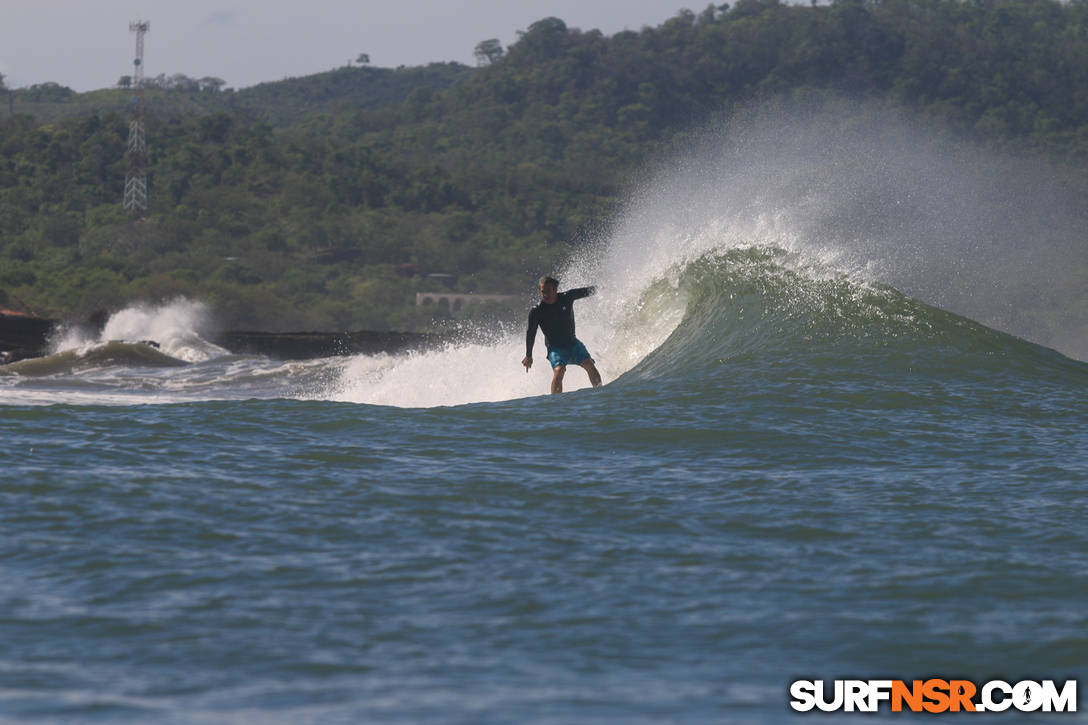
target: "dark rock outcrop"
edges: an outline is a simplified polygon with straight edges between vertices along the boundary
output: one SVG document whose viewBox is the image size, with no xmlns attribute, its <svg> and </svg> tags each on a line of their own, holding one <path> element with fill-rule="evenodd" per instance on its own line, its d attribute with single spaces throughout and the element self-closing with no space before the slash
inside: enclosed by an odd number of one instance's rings
<svg viewBox="0 0 1088 725">
<path fill-rule="evenodd" d="M 41 356 L 45 353 L 48 336 L 56 321 L 0 309 L 0 363 L 14 362 L 22 359 Z"/>
</svg>

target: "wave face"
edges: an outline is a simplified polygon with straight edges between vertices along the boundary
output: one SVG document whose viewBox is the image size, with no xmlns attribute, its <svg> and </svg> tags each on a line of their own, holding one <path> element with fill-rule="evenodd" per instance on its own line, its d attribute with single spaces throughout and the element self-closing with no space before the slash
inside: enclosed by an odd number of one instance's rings
<svg viewBox="0 0 1088 725">
<path fill-rule="evenodd" d="M 796 267 L 797 256 L 779 249 L 753 247 L 705 257 L 679 270 L 671 283 L 665 280 L 648 288 L 640 305 L 661 308 L 669 301 L 685 310 L 681 321 L 665 341 L 621 379 L 627 381 L 667 378 L 687 379 L 698 388 L 725 368 L 780 369 L 791 375 L 833 381 L 844 375 L 888 376 L 925 374 L 937 378 L 969 378 L 996 373 L 1041 373 L 1045 368 L 1076 369 L 1084 367 L 1052 351 L 910 298 L 889 286 L 856 283 L 843 275 L 817 276 L 813 270 Z"/>
</svg>

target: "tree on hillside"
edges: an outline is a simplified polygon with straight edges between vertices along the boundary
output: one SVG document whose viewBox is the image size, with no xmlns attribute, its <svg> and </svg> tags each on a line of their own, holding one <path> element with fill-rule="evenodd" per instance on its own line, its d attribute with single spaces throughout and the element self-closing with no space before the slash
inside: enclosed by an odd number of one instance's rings
<svg viewBox="0 0 1088 725">
<path fill-rule="evenodd" d="M 554 58 L 562 53 L 562 43 L 568 32 L 567 26 L 561 19 L 554 17 L 548 17 L 531 24 L 527 31 L 518 31 L 519 40 L 515 47 L 521 53 L 531 58 L 542 60 Z"/>
<path fill-rule="evenodd" d="M 181 91 L 192 92 L 200 90 L 200 85 L 198 81 L 184 74 L 175 74 L 169 78 L 167 87 L 176 89 Z"/>
<path fill-rule="evenodd" d="M 368 53 L 362 53 L 357 57 L 356 62 L 360 65 L 369 65 L 371 61 Z"/>
<path fill-rule="evenodd" d="M 478 66 L 485 66 L 493 63 L 503 56 L 504 52 L 499 40 L 494 38 L 482 41 L 476 45 L 474 53 Z"/>
<path fill-rule="evenodd" d="M 21 92 L 25 94 L 26 98 L 34 102 L 43 102 L 47 103 L 56 102 L 65 102 L 69 101 L 76 96 L 75 91 L 69 87 L 63 86 L 55 82 L 47 82 L 33 85 Z"/>
<path fill-rule="evenodd" d="M 201 91 L 218 92 L 222 90 L 226 83 L 226 81 L 217 77 L 204 77 L 198 80 L 199 87 Z"/>
</svg>

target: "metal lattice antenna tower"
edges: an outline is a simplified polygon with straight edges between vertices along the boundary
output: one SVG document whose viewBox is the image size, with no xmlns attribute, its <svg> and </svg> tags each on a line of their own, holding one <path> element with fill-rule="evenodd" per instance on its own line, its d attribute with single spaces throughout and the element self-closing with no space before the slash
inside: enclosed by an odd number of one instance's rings
<svg viewBox="0 0 1088 725">
<path fill-rule="evenodd" d="M 146 21 L 130 22 L 129 29 L 137 34 L 136 51 L 132 81 L 134 94 L 131 110 L 127 156 L 127 172 L 124 193 L 123 208 L 131 213 L 134 218 L 141 218 L 145 216 L 148 208 L 147 187 L 147 148 L 144 121 L 143 90 L 143 68 L 144 34 L 150 30 L 150 23 Z"/>
</svg>

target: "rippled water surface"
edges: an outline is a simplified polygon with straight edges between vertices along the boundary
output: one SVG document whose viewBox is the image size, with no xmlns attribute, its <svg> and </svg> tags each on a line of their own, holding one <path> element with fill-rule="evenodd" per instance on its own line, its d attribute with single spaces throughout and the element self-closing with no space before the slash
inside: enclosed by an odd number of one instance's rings
<svg viewBox="0 0 1088 725">
<path fill-rule="evenodd" d="M 687 312 L 655 350 L 600 390 L 435 407 L 400 407 L 347 401 L 431 360 L 436 374 L 472 346 L 401 360 L 317 361 L 294 365 L 224 356 L 180 367 L 143 367 L 144 361 L 5 378 L 0 405 L 0 711 L 13 720 L 72 722 L 776 722 L 790 718 L 788 684 L 796 678 L 1073 678 L 1086 673 L 1088 418 L 1086 365 L 886 292 L 807 287 L 759 269 L 736 274 L 734 259 L 710 263 L 660 295 L 684 297 Z M 548 376 L 520 374 L 515 383 L 542 393 Z"/>
</svg>

